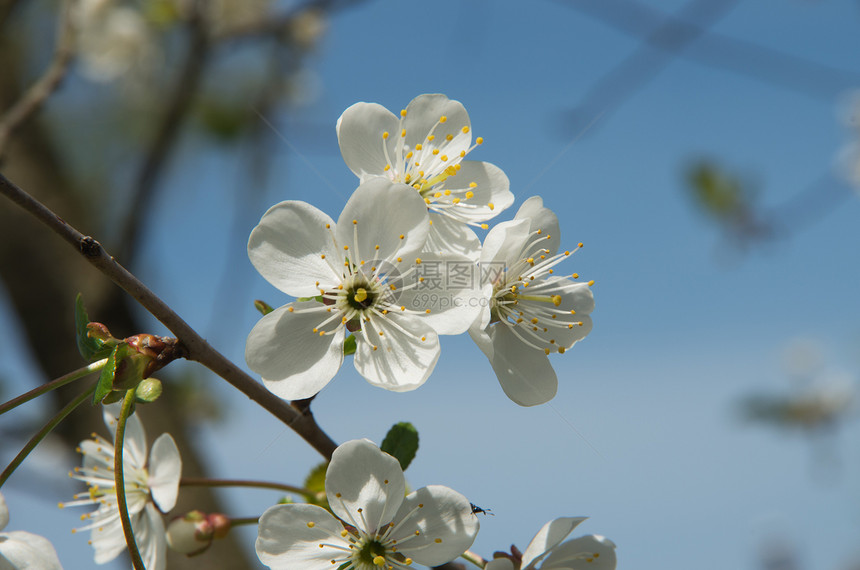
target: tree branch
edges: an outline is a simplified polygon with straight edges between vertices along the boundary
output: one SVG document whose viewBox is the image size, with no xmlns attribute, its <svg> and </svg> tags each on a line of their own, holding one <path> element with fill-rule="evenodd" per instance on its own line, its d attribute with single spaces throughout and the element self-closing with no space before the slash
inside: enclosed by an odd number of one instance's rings
<svg viewBox="0 0 860 570">
<path fill-rule="evenodd" d="M 118 285 L 168 328 L 178 339 L 184 349 L 186 358 L 203 364 L 291 428 L 323 456 L 329 458 L 337 446 L 317 424 L 310 413 L 300 413 L 272 393 L 212 347 L 167 305 L 132 274 L 112 258 L 97 241 L 89 236 L 85 236 L 0 173 L 0 192 L 47 226 L 78 251 L 88 262 Z"/>
<path fill-rule="evenodd" d="M 44 73 L 0 119 L 0 163 L 11 137 L 15 130 L 40 109 L 45 101 L 59 86 L 65 75 L 74 53 L 74 33 L 71 10 L 71 2 L 66 0 L 59 18 L 57 43 L 52 62 Z"/>
</svg>

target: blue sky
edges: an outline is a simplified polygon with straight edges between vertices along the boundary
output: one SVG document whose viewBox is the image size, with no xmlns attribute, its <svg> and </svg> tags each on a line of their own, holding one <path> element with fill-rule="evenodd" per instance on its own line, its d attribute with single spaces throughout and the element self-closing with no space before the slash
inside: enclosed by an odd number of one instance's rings
<svg viewBox="0 0 860 570">
<path fill-rule="evenodd" d="M 347 365 L 313 405 L 320 423 L 338 442 L 364 436 L 379 442 L 390 424 L 411 420 L 421 432 L 421 450 L 407 475 L 413 488 L 436 482 L 453 487 L 496 514 L 485 518 L 474 549 L 485 557 L 514 543 L 523 548 L 544 522 L 559 516 L 590 516 L 580 532 L 604 534 L 618 543 L 620 567 L 650 570 L 677 568 L 754 570 L 761 542 L 774 535 L 792 543 L 806 569 L 841 570 L 860 559 L 856 538 L 860 523 L 858 432 L 854 424 L 830 442 L 842 461 L 822 478 L 806 438 L 746 425 L 738 421 L 736 401 L 750 392 L 787 392 L 791 387 L 780 367 L 782 350 L 794 338 L 809 337 L 823 344 L 827 366 L 858 373 L 860 265 L 857 261 L 860 203 L 854 194 L 821 219 L 806 225 L 801 211 L 790 235 L 742 252 L 694 208 L 684 189 L 684 167 L 698 157 L 708 157 L 758 182 L 763 207 L 781 205 L 825 176 L 824 192 L 851 193 L 832 173 L 834 158 L 851 133 L 839 122 L 838 106 L 850 86 L 860 88 L 860 9 L 854 1 L 763 0 L 738 4 L 711 29 L 719 37 L 748 42 L 851 72 L 807 80 L 820 92 L 812 96 L 756 79 L 774 76 L 774 67 L 757 68 L 757 59 L 727 60 L 744 74 L 702 65 L 715 59 L 713 34 L 688 48 L 617 110 L 590 109 L 584 123 L 596 120 L 590 131 L 564 129 L 565 119 L 591 85 L 640 46 L 636 40 L 571 8 L 584 2 L 442 1 L 431 4 L 383 1 L 362 3 L 335 16 L 310 68 L 319 76 L 318 100 L 297 114 L 267 117 L 288 143 L 275 139 L 273 180 L 238 236 L 231 234 L 234 184 L 243 184 L 236 151 L 187 137 L 169 175 L 155 241 L 140 270 L 158 294 L 232 358 L 241 363 L 245 337 L 257 318 L 250 301 L 260 297 L 275 305 L 288 301 L 254 272 L 245 253 L 246 236 L 266 208 L 283 199 L 304 199 L 335 217 L 357 182 L 340 158 L 333 125 L 342 111 L 356 101 L 375 101 L 397 111 L 422 92 L 440 92 L 461 101 L 470 113 L 473 133 L 487 141 L 469 157 L 492 162 L 507 172 L 517 201 L 499 220 L 510 219 L 524 199 L 538 193 L 560 218 L 563 244 L 586 243 L 566 267 L 595 282 L 594 330 L 587 339 L 554 362 L 561 384 L 552 404 L 523 410 L 505 398 L 485 358 L 466 336 L 443 339 L 443 356 L 428 384 L 409 394 L 392 394 L 370 387 Z M 202 428 L 200 435 L 218 475 L 300 481 L 317 458 L 297 437 L 226 388 L 217 389 L 232 407 L 226 425 Z M 89 553 L 83 537 L 68 537 L 77 517 L 53 511 L 53 504 L 74 490 L 63 482 L 47 511 L 5 489 L 16 529 L 40 530 L 55 542 L 68 569 Z M 277 498 L 263 492 L 228 494 L 237 516 L 258 513 Z M 226 299 L 218 293 L 222 272 L 231 271 L 238 286 Z M 683 2 L 642 2 L 665 11 Z M 157 249 L 178 236 L 184 248 Z M 803 85 L 803 75 L 787 67 L 786 76 Z"/>
</svg>

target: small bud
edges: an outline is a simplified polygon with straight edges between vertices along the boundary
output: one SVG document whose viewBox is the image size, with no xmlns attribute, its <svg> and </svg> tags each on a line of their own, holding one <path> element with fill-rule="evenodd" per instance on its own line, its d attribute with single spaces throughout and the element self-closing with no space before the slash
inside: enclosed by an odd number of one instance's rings
<svg viewBox="0 0 860 570">
<path fill-rule="evenodd" d="M 90 322 L 86 324 L 87 337 L 101 342 L 102 343 L 111 346 L 116 346 L 120 341 L 112 336 L 108 328 L 104 324 L 96 322 Z"/>
<path fill-rule="evenodd" d="M 169 523 L 166 532 L 167 545 L 173 550 L 189 556 L 201 554 L 210 546 L 214 536 L 214 529 L 206 514 L 197 509 L 188 513 L 183 517 L 175 519 Z"/>
<path fill-rule="evenodd" d="M 135 391 L 135 397 L 138 403 L 152 403 L 160 397 L 162 393 L 162 384 L 160 380 L 153 378 L 147 378 L 139 383 Z"/>
</svg>

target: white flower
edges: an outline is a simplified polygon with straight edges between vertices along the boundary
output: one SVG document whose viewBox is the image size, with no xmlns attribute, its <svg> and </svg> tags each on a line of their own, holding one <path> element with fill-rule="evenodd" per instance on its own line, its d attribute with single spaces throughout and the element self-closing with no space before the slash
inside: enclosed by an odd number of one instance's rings
<svg viewBox="0 0 860 570">
<path fill-rule="evenodd" d="M 372 384 L 396 392 L 416 389 L 428 378 L 440 354 L 437 334 L 458 334 L 466 331 L 478 313 L 478 290 L 448 289 L 435 296 L 422 292 L 422 268 L 453 263 L 472 264 L 467 258 L 422 253 L 429 227 L 425 204 L 411 188 L 379 178 L 363 183 L 348 201 L 337 224 L 321 211 L 303 202 L 287 201 L 273 206 L 263 217 L 249 238 L 248 252 L 253 265 L 271 284 L 291 296 L 319 298 L 289 303 L 262 317 L 247 338 L 245 357 L 250 369 L 261 375 L 267 388 L 284 399 L 307 398 L 317 393 L 332 379 L 343 362 L 343 346 L 346 332 L 353 331 L 357 342 L 354 363 L 356 370 Z"/>
<path fill-rule="evenodd" d="M 54 548 L 48 540 L 41 536 L 22 531 L 15 531 L 11 532 L 0 532 L 0 570 L 63 570 Z M 9 521 L 9 513 L 4 497 L 0 493 L 0 531 L 4 529 Z"/>
<path fill-rule="evenodd" d="M 347 165 L 362 181 L 381 176 L 393 181 L 408 184 L 417 190 L 429 209 L 432 226 L 427 246 L 429 251 L 452 251 L 475 258 L 480 245 L 478 238 L 468 225 L 482 225 L 514 202 L 508 179 L 502 170 L 489 163 L 463 160 L 468 153 L 484 141 L 480 137 L 472 144 L 471 124 L 467 113 L 462 104 L 441 94 L 425 94 L 417 97 L 397 116 L 378 104 L 361 102 L 349 107 L 337 121 L 337 134 L 342 155 Z"/>
<path fill-rule="evenodd" d="M 519 561 L 517 556 L 493 559 L 486 565 L 485 570 L 533 570 L 539 567 L 542 570 L 614 570 L 616 566 L 615 544 L 610 540 L 600 535 L 588 535 L 565 542 L 561 542 L 586 518 L 582 517 L 563 517 L 546 523 L 532 540 Z"/>
<path fill-rule="evenodd" d="M 321 507 L 304 504 L 284 504 L 271 507 L 260 518 L 256 551 L 262 563 L 275 570 L 299 570 L 330 569 L 349 570 L 404 569 L 415 563 L 432 567 L 453 560 L 472 545 L 479 527 L 477 517 L 472 514 L 469 500 L 444 485 L 424 487 L 405 496 L 406 484 L 399 462 L 367 440 L 355 440 L 343 444 L 335 450 L 326 475 L 326 493 L 331 509 L 340 520 Z"/>
<path fill-rule="evenodd" d="M 147 463 L 147 441 L 141 422 L 135 414 L 128 418 L 123 449 L 123 463 L 126 501 L 137 546 L 147 570 L 164 570 L 166 562 L 166 544 L 164 526 L 161 513 L 170 511 L 176 503 L 181 473 L 181 460 L 175 442 L 169 434 L 163 434 L 154 441 Z M 88 491 L 74 495 L 76 500 L 65 503 L 60 506 L 97 505 L 97 510 L 81 517 L 91 522 L 75 531 L 90 530 L 95 562 L 100 565 L 114 559 L 127 547 L 118 510 L 114 474 L 114 462 L 115 450 L 113 444 L 94 433 L 93 439 L 82 441 L 78 449 L 83 456 L 83 467 L 75 469 L 71 476 L 86 483 L 89 487 Z M 119 406 L 104 406 L 104 419 L 111 433 L 115 435 Z"/>
<path fill-rule="evenodd" d="M 481 252 L 480 263 L 489 302 L 470 331 L 470 335 L 489 359 L 503 389 L 510 399 L 523 407 L 541 404 L 553 399 L 557 390 L 557 377 L 547 357 L 550 353 L 563 353 L 588 334 L 593 326 L 589 314 L 593 310 L 594 302 L 589 283 L 579 283 L 563 275 L 556 274 L 554 267 L 572 253 L 568 251 L 557 254 L 559 243 L 559 227 L 557 218 L 551 210 L 543 207 L 541 198 L 536 196 L 527 200 L 521 207 L 514 220 L 498 224 L 488 233 Z"/>
<path fill-rule="evenodd" d="M 141 13 L 133 8 L 119 5 L 115 0 L 83 0 L 75 4 L 73 15 L 77 30 L 78 48 L 83 64 L 83 72 L 91 79 L 104 82 L 111 81 L 135 68 L 139 69 L 153 57 L 156 50 L 152 32 Z"/>
</svg>

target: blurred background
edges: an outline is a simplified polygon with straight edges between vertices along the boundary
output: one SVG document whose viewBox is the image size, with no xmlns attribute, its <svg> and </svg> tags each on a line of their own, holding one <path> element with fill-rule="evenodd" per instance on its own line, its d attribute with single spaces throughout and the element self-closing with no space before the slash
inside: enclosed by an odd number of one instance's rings
<svg viewBox="0 0 860 570">
<path fill-rule="evenodd" d="M 340 158 L 334 126 L 341 112 L 356 101 L 377 102 L 396 112 L 421 93 L 442 92 L 467 106 L 474 134 L 486 140 L 469 158 L 491 162 L 506 171 L 518 202 L 494 221 L 510 219 L 524 199 L 538 193 L 560 218 L 563 244 L 586 243 L 564 269 L 595 280 L 594 330 L 583 343 L 552 360 L 560 380 L 558 397 L 545 406 L 522 409 L 505 398 L 486 359 L 467 336 L 442 338 L 443 355 L 428 383 L 413 393 L 393 394 L 369 386 L 347 363 L 311 407 L 320 425 L 338 442 L 364 436 L 379 443 L 392 423 L 410 420 L 421 434 L 421 450 L 406 474 L 411 486 L 449 485 L 495 515 L 485 517 L 473 550 L 485 557 L 515 544 L 523 550 L 543 523 L 560 516 L 590 516 L 577 532 L 604 534 L 617 543 L 620 567 L 641 569 L 858 570 L 860 564 L 860 438 L 855 415 L 860 358 L 860 98 L 860 4 L 854 0 L 534 0 L 345 1 L 209 0 L 0 0 L 0 167 L 2 173 L 104 245 L 216 347 L 242 366 L 245 336 L 259 317 L 253 299 L 277 306 L 289 300 L 255 273 L 246 256 L 247 236 L 267 207 L 286 199 L 306 200 L 335 218 L 358 182 Z M 168 332 L 55 236 L 6 201 L 0 201 L 0 397 L 5 400 L 84 364 L 74 345 L 73 298 L 82 291 L 91 319 L 105 323 L 116 336 Z M 151 440 L 168 430 L 180 441 L 186 474 L 300 483 L 321 458 L 291 431 L 200 366 L 178 361 L 160 373 L 166 394 L 141 412 Z M 4 486 L 13 530 L 36 531 L 52 540 L 66 569 L 94 567 L 86 537 L 70 534 L 84 511 L 55 508 L 83 488 L 66 475 L 80 460 L 73 445 L 94 431 L 106 434 L 98 413 L 83 406 Z M 39 426 L 82 387 L 74 387 L 0 417 L 0 458 L 7 463 Z M 176 515 L 195 508 L 255 517 L 281 497 L 273 491 L 183 493 Z M 254 527 L 247 527 L 194 560 L 172 557 L 168 568 L 262 568 L 253 553 Z M 123 557 L 104 568 L 128 568 Z"/>
</svg>

